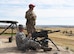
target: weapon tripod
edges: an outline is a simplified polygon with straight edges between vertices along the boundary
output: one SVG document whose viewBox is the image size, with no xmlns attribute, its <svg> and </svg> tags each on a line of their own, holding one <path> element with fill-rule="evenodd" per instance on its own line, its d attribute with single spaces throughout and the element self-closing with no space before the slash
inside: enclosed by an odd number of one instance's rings
<svg viewBox="0 0 74 54">
<path fill-rule="evenodd" d="M 43 30 L 39 32 L 36 32 L 32 33 L 32 39 L 37 42 L 38 42 L 43 46 L 48 47 L 48 45 L 49 39 L 57 49 L 59 52 L 60 50 L 59 49 L 53 41 L 49 38 L 48 37 L 48 31 L 51 31 L 49 30 Z M 61 30 L 56 30 L 58 31 L 53 31 L 49 33 L 59 32 Z M 38 37 L 40 38 L 44 38 L 40 40 L 37 39 Z"/>
</svg>

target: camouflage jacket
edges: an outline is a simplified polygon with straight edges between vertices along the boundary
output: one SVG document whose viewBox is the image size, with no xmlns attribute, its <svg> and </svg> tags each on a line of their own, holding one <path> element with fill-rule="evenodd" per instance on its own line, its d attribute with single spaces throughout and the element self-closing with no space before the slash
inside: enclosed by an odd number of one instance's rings
<svg viewBox="0 0 74 54">
<path fill-rule="evenodd" d="M 29 38 L 27 38 L 25 34 L 22 32 L 18 32 L 16 35 L 16 44 L 18 48 L 18 49 L 22 49 L 26 47 L 26 45 L 28 42 Z"/>
<path fill-rule="evenodd" d="M 32 19 L 30 20 L 35 20 L 36 18 L 36 16 L 34 12 L 30 10 L 28 10 L 27 12 L 26 10 L 25 18 L 29 20 Z"/>
</svg>

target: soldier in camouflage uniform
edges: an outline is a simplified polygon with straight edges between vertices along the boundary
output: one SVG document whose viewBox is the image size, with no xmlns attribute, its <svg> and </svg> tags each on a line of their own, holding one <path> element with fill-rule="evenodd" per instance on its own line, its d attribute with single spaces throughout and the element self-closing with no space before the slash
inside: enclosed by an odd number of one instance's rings
<svg viewBox="0 0 74 54">
<path fill-rule="evenodd" d="M 27 21 L 26 22 L 26 26 L 28 34 L 31 33 L 35 32 L 35 28 L 36 16 L 34 12 L 33 11 L 33 10 L 35 6 L 36 5 L 30 4 L 29 5 L 29 9 L 30 10 L 26 11 L 25 17 Z"/>
<path fill-rule="evenodd" d="M 18 32 L 16 34 L 16 44 L 19 50 L 24 50 L 24 51 L 29 48 L 31 47 L 36 48 L 40 48 L 42 46 L 40 44 L 30 39 L 30 36 L 26 37 L 26 36 L 23 32 L 24 28 L 23 30 L 23 25 L 19 25 L 18 28 Z"/>
<path fill-rule="evenodd" d="M 30 38 L 31 36 L 30 35 L 26 37 L 26 36 L 23 32 L 23 27 L 24 26 L 20 25 L 19 24 L 18 31 L 16 34 L 16 44 L 18 49 L 24 51 L 28 50 L 29 49 L 35 50 L 39 49 L 43 49 L 45 51 L 50 51 L 52 49 L 50 48 L 42 47 L 38 42 L 34 41 L 31 39 Z"/>
</svg>

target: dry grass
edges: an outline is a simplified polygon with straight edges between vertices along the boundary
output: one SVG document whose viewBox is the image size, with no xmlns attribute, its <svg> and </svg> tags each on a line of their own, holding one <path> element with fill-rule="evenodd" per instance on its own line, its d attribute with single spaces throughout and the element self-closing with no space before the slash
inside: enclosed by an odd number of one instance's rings
<svg viewBox="0 0 74 54">
<path fill-rule="evenodd" d="M 65 47 L 65 48 L 68 47 L 72 50 L 74 51 L 74 36 L 71 36 L 59 35 L 56 33 L 54 34 L 50 34 L 49 37 L 50 38 L 58 45 Z"/>
<path fill-rule="evenodd" d="M 62 31 L 57 33 L 47 34 L 49 35 L 49 39 L 50 38 L 58 45 L 62 46 L 66 48 L 67 47 L 73 51 L 74 51 L 74 28 L 49 28 L 52 30 L 58 30 L 58 29 Z M 71 36 L 66 35 L 68 34 L 64 34 L 61 32 L 65 31 L 65 30 L 69 32 L 71 29 L 73 31 L 73 35 Z"/>
<path fill-rule="evenodd" d="M 50 38 L 58 45 L 65 47 L 65 48 L 68 47 L 72 50 L 74 51 L 74 35 L 73 36 L 69 36 L 65 34 L 61 33 L 64 31 L 68 31 L 68 33 L 71 29 L 73 33 L 74 34 L 74 28 L 43 28 L 46 30 L 53 30 L 51 31 L 57 30 L 61 30 L 61 31 L 56 33 L 48 34 L 49 38 Z M 9 29 L 4 33 L 11 33 L 11 29 Z M 24 30 L 24 33 L 27 34 L 27 32 L 28 31 Z M 18 31 L 14 30 L 14 34 L 15 33 Z M 0 32 L 4 30 L 2 29 L 0 29 Z"/>
</svg>

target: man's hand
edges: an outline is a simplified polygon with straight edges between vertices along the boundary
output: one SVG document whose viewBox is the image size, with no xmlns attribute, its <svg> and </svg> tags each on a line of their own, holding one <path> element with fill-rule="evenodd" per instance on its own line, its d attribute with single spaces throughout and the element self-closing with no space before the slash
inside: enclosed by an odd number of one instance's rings
<svg viewBox="0 0 74 54">
<path fill-rule="evenodd" d="M 30 32 L 27 37 L 31 39 L 32 38 L 32 34 Z"/>
</svg>

